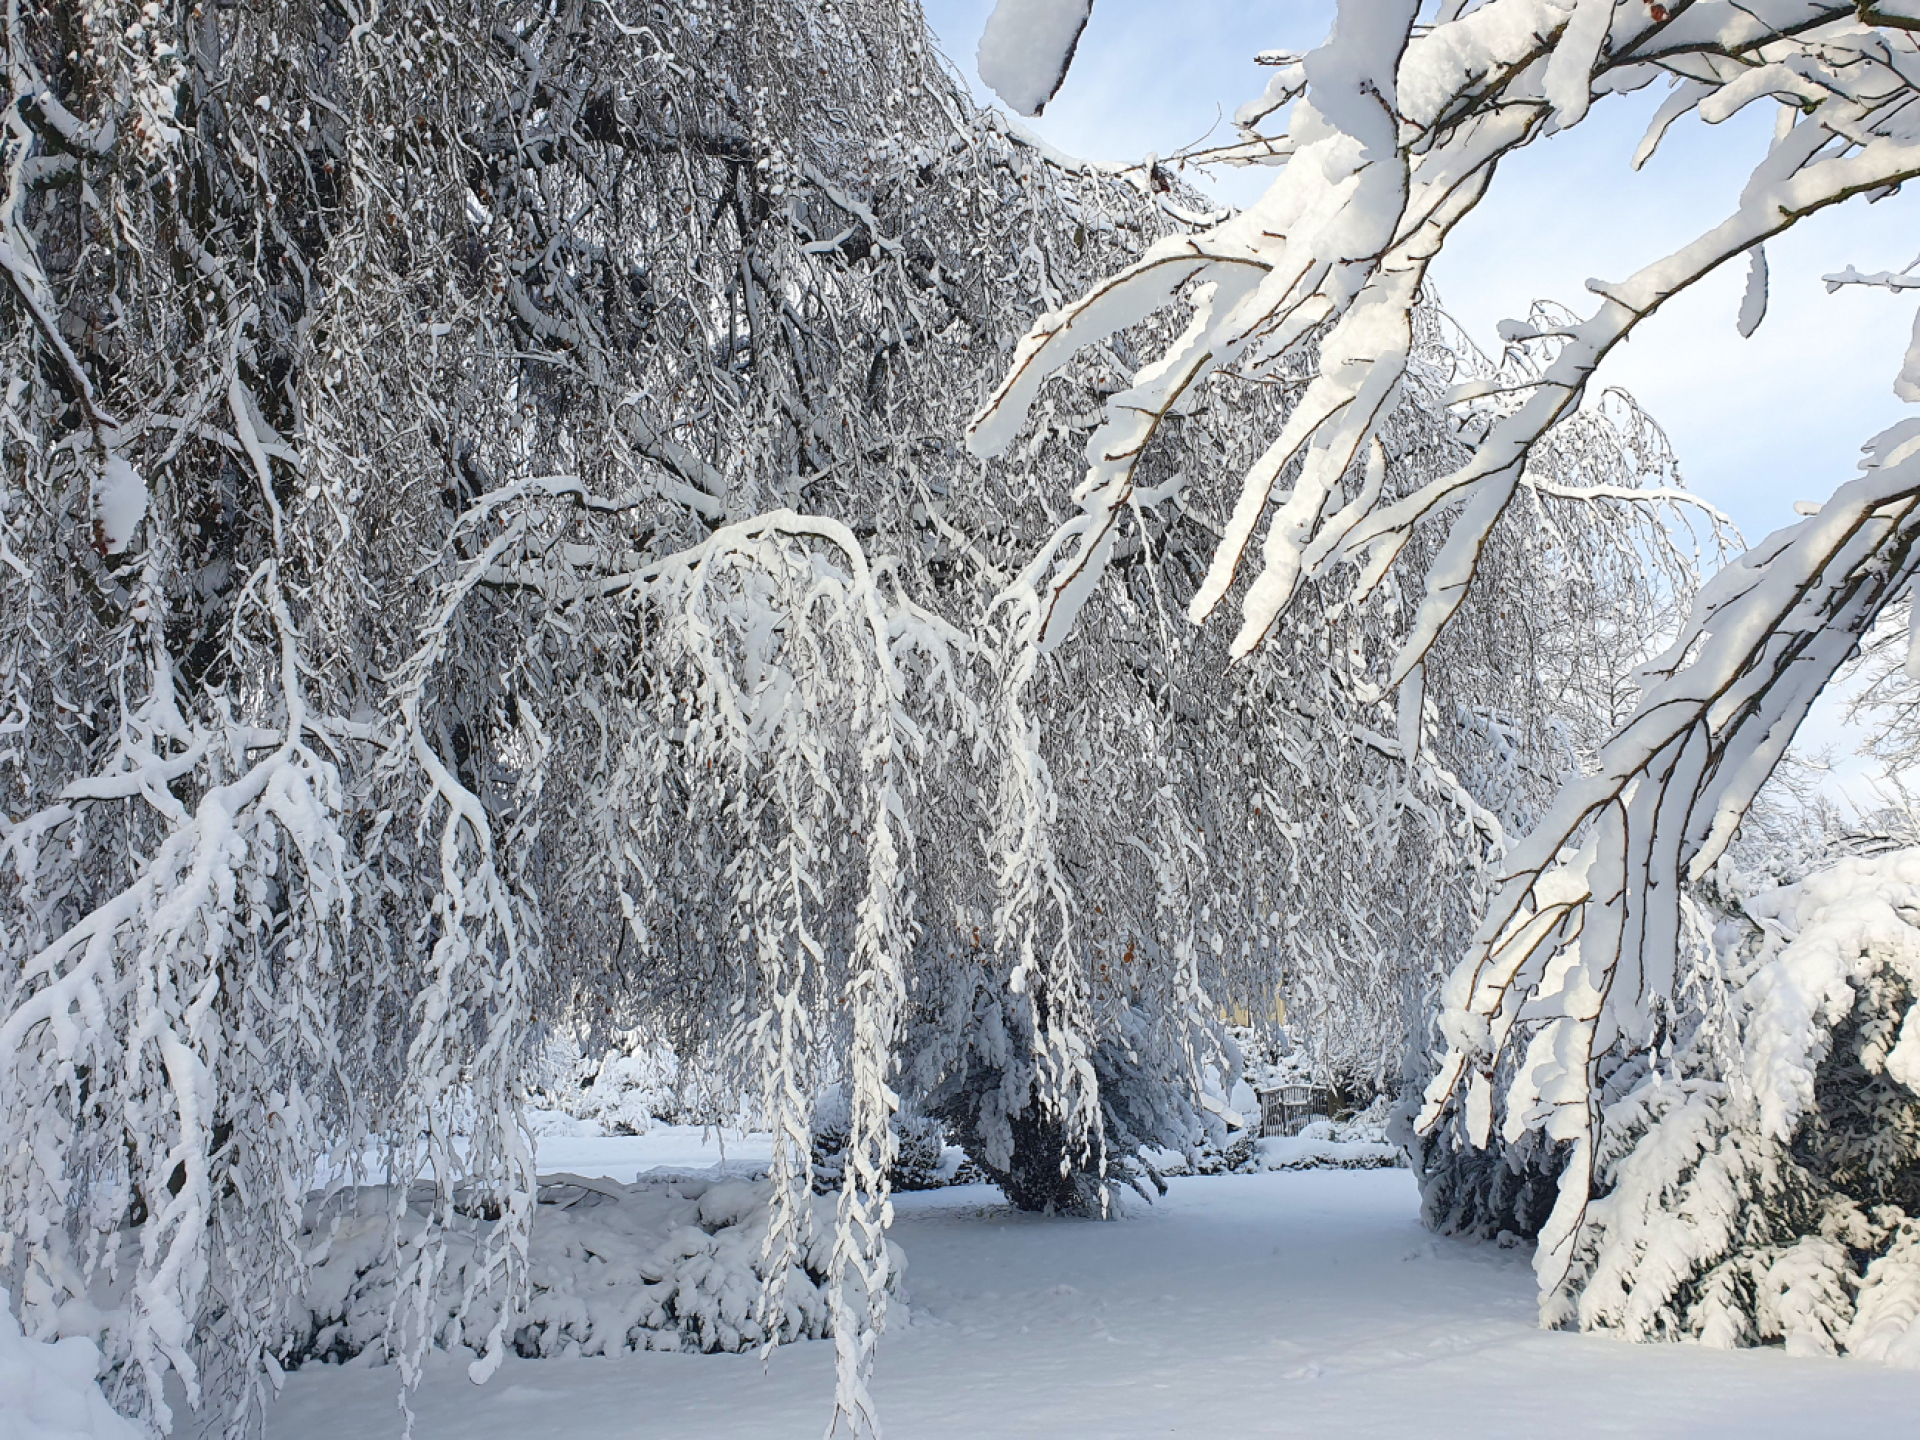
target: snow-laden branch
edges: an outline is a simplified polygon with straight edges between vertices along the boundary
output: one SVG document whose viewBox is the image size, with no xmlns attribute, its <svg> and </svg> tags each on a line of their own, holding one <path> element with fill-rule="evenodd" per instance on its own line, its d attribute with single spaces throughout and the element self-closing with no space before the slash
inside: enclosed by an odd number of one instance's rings
<svg viewBox="0 0 1920 1440">
<path fill-rule="evenodd" d="M 1490 578 L 1502 525 L 1545 497 L 1599 511 L 1673 503 L 1673 484 L 1623 432 L 1598 430 L 1590 386 L 1608 354 L 1666 302 L 1731 261 L 1748 268 L 1736 329 L 1751 335 L 1767 314 L 1766 242 L 1812 213 L 1887 194 L 1920 172 L 1920 56 L 1910 24 L 1891 8 L 1716 0 L 1646 8 L 1592 0 L 1481 0 L 1416 27 L 1415 7 L 1349 0 L 1324 45 L 1302 56 L 1273 55 L 1274 80 L 1237 118 L 1283 164 L 1267 194 L 1245 212 L 1199 233 L 1165 239 L 1134 263 L 1036 322 L 968 433 L 976 455 L 1006 455 L 1045 398 L 1045 379 L 1177 306 L 1189 318 L 1176 339 L 1154 343 L 1104 405 L 1075 505 L 1017 583 L 1035 609 L 1031 643 L 1056 649 L 1115 556 L 1114 536 L 1155 448 L 1205 389 L 1238 380 L 1288 384 L 1294 396 L 1238 471 L 1238 495 L 1187 608 L 1196 623 L 1236 598 L 1241 618 L 1230 651 L 1242 659 L 1375 605 L 1392 618 L 1384 686 L 1418 690 Z M 1819 690 L 1908 577 L 1914 486 L 1904 429 L 1877 440 L 1869 475 L 1841 489 L 1813 520 L 1760 546 L 1709 585 L 1668 660 L 1621 683 L 1617 732 L 1532 832 L 1444 996 L 1448 1056 L 1428 1091 L 1424 1124 L 1438 1125 L 1457 1103 L 1470 1139 L 1484 1143 L 1501 1112 L 1511 1144 L 1535 1127 L 1573 1148 L 1538 1260 L 1549 1295 L 1566 1276 L 1593 1184 L 1599 1056 L 1644 1050 L 1673 989 L 1680 890 L 1726 843 Z M 1759 101 L 1778 107 L 1773 135 L 1720 224 L 1615 282 L 1594 281 L 1595 309 L 1504 323 L 1504 373 L 1474 373 L 1452 392 L 1466 454 L 1415 457 L 1392 430 L 1402 397 L 1427 382 L 1418 362 L 1419 308 L 1429 263 L 1493 183 L 1502 158 L 1581 123 L 1595 107 L 1664 78 L 1674 86 L 1632 159 L 1637 168 L 1684 115 L 1719 125 Z M 1904 289 L 1906 276 L 1845 271 L 1828 282 Z M 1589 465 L 1610 451 L 1610 475 L 1549 473 L 1570 457 Z M 1895 382 L 1903 399 L 1920 394 L 1920 347 Z M 1290 105 L 1284 136 L 1257 129 Z M 1677 564 L 1672 539 L 1646 547 Z"/>
<path fill-rule="evenodd" d="M 1775 535 L 1721 572 L 1701 593 L 1691 622 L 1667 657 L 1648 668 L 1646 689 L 1634 715 L 1601 752 L 1597 772 L 1568 783 L 1551 811 L 1514 854 L 1469 953 L 1447 981 L 1441 1017 L 1449 1054 L 1428 1088 L 1422 1123 L 1433 1124 L 1461 1085 L 1476 1143 L 1486 1144 L 1493 1116 L 1492 1074 L 1522 1037 L 1527 1050 L 1504 1097 L 1506 1138 L 1537 1126 L 1574 1149 L 1536 1261 L 1545 1293 L 1559 1289 L 1584 1222 L 1599 1116 L 1594 1065 L 1611 1046 L 1651 1044 L 1660 999 L 1673 993 L 1683 888 L 1716 860 L 1818 694 L 1915 569 L 1920 503 L 1920 422 L 1908 422 L 1875 439 L 1864 476 L 1841 487 L 1817 515 Z"/>
<path fill-rule="evenodd" d="M 1408 40 L 1411 12 L 1392 21 L 1357 8 L 1302 65 L 1305 89 L 1289 131 L 1297 152 L 1260 203 L 1198 237 L 1175 237 L 1030 332 L 1000 387 L 971 424 L 969 442 L 979 454 L 1003 452 L 1034 403 L 1040 382 L 1080 349 L 1181 298 L 1193 313 L 1183 337 L 1109 402 L 1106 421 L 1088 444 L 1092 466 L 1078 496 L 1082 512 L 1059 531 L 1028 577 L 1050 594 L 1043 643 L 1056 643 L 1086 585 L 1102 569 L 1101 542 L 1162 417 L 1210 372 L 1235 365 L 1268 374 L 1317 345 L 1311 383 L 1266 452 L 1251 469 L 1191 614 L 1202 620 L 1225 598 L 1264 519 L 1267 531 L 1259 571 L 1245 590 L 1235 652 L 1244 655 L 1277 623 L 1304 582 L 1357 566 L 1362 594 L 1395 562 L 1417 526 L 1446 509 L 1447 546 L 1428 574 L 1427 595 L 1396 660 L 1396 682 L 1427 652 L 1464 597 L 1491 526 L 1509 503 L 1545 433 L 1573 413 L 1604 356 L 1668 298 L 1807 215 L 1856 195 L 1880 193 L 1917 173 L 1920 149 L 1902 127 L 1909 91 L 1887 43 L 1906 56 L 1912 45 L 1844 29 L 1805 48 L 1821 87 L 1809 118 L 1785 131 L 1750 179 L 1735 215 L 1686 246 L 1618 283 L 1594 285 L 1607 303 L 1568 332 L 1558 354 L 1459 469 L 1398 495 L 1336 500 L 1340 484 L 1389 409 L 1411 346 L 1410 316 L 1430 257 L 1482 194 L 1499 159 L 1552 124 L 1564 129 L 1584 116 L 1589 73 L 1597 90 L 1634 50 L 1634 30 L 1607 37 L 1605 6 L 1580 5 L 1577 25 L 1550 4 L 1500 0 Z M 1757 79 L 1713 88 L 1709 120 L 1722 120 L 1766 89 Z M 1713 6 L 1693 5 L 1675 25 L 1697 28 Z M 1544 71 L 1520 63 L 1540 52 L 1552 57 Z M 1764 53 L 1764 36 L 1750 36 L 1742 48 Z"/>
</svg>

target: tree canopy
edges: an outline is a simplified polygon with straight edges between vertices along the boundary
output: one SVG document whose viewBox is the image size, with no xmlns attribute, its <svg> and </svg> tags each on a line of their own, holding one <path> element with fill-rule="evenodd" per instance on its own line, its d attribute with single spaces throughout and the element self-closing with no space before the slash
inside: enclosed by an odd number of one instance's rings
<svg viewBox="0 0 1920 1440">
<path fill-rule="evenodd" d="M 1221 211 L 1163 166 L 1078 162 L 968 98 L 910 0 L 349 4 L 19 3 L 7 10 L 0 599 L 0 1257 L 28 1334 L 99 1333 L 117 1405 L 165 1430 L 169 1375 L 240 1434 L 262 1416 L 310 1266 L 301 1209 L 316 1187 L 387 1205 L 396 1285 L 387 1344 L 410 1379 L 433 1344 L 446 1236 L 480 1234 L 460 1309 L 485 1318 L 476 1379 L 511 1346 L 536 1190 L 525 1097 L 550 1034 L 645 1033 L 774 1133 L 766 1256 L 809 1245 L 815 1097 L 839 1084 L 846 1134 L 827 1290 L 846 1422 L 876 1428 L 867 1382 L 887 1297 L 889 1188 L 902 1109 L 946 1123 L 1013 1195 L 1087 1213 L 1229 1122 L 1238 1054 L 1223 1017 L 1285 1010 L 1329 1076 L 1418 1092 L 1431 1187 L 1512 1218 L 1478 1152 L 1557 1195 L 1539 1247 L 1543 1290 L 1563 1309 L 1593 1225 L 1608 1084 L 1645 1075 L 1691 973 L 1682 918 L 1821 687 L 1912 578 L 1912 427 L 1889 432 L 1822 511 L 1699 581 L 1730 531 L 1683 486 L 1663 433 L 1628 395 L 1589 392 L 1598 364 L 1661 301 L 1729 259 L 1752 264 L 1748 328 L 1764 314 L 1764 241 L 1804 215 L 1907 179 L 1912 25 L 1851 6 L 1599 3 L 1345 4 L 1326 47 L 1283 56 L 1233 144 L 1184 159 L 1277 168 L 1257 206 Z M 1592 317 L 1542 303 L 1485 355 L 1431 301 L 1425 269 L 1516 146 L 1552 140 L 1612 94 L 1676 78 L 1645 151 L 1678 116 L 1779 100 L 1777 136 L 1726 224 L 1601 294 Z M 1026 113 L 1064 76 L 1088 6 L 1004 1 L 988 34 Z"/>
</svg>

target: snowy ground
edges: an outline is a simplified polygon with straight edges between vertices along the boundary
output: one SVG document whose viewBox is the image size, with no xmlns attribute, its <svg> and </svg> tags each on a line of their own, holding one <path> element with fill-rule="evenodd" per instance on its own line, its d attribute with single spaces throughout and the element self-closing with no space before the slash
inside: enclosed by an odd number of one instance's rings
<svg viewBox="0 0 1920 1440">
<path fill-rule="evenodd" d="M 562 1172 L 615 1179 L 629 1184 L 642 1172 L 679 1172 L 711 1174 L 718 1168 L 727 1173 L 756 1174 L 764 1172 L 770 1156 L 770 1137 L 765 1133 L 707 1129 L 656 1123 L 647 1134 L 636 1136 L 592 1136 L 544 1135 L 538 1139 L 537 1166 L 541 1175 Z"/>
<path fill-rule="evenodd" d="M 893 1437 L 980 1437 L 1315 1436 L 1441 1440 L 1445 1437 L 1816 1437 L 1901 1434 L 1920 1410 L 1920 1375 L 1853 1361 L 1791 1360 L 1778 1351 L 1713 1352 L 1690 1346 L 1640 1346 L 1534 1329 L 1532 1281 L 1523 1253 L 1436 1239 L 1417 1225 L 1413 1184 L 1406 1170 L 1289 1172 L 1176 1180 L 1168 1198 L 1114 1223 L 1051 1221 L 1013 1214 L 987 1186 L 900 1196 L 895 1236 L 908 1252 L 911 1316 L 884 1339 L 874 1391 Z M 696 1436 L 703 1440 L 819 1436 L 832 1392 L 832 1344 L 815 1342 L 782 1348 L 765 1372 L 755 1356 L 643 1354 L 607 1359 L 509 1360 L 487 1387 L 472 1387 L 458 1363 L 438 1356 L 415 1403 L 420 1440 L 515 1440 L 557 1432 L 573 1440 Z M 268 1440 L 321 1440 L 398 1434 L 393 1369 L 311 1367 L 289 1376 Z M 655 1162 L 645 1148 L 678 1145 L 674 1166 L 716 1158 L 691 1141 L 660 1135 L 599 1142 L 596 1156 L 559 1151 L 580 1141 L 542 1142 L 542 1170 L 589 1167 L 624 1180 Z"/>
</svg>

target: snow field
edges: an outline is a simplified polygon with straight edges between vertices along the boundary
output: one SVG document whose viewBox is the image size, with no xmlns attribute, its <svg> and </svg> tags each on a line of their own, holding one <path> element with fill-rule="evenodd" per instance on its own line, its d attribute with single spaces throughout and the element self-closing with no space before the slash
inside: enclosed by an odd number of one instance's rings
<svg viewBox="0 0 1920 1440">
<path fill-rule="evenodd" d="M 1415 1186 L 1404 1169 L 1296 1171 L 1177 1180 L 1159 1205 L 1132 1204 L 1116 1223 L 1050 1220 L 1014 1213 L 990 1186 L 970 1186 L 898 1197 L 893 1237 L 910 1256 L 906 1314 L 893 1312 L 872 1385 L 889 1434 L 913 1440 L 988 1437 L 1118 1440 L 1152 1436 L 1304 1436 L 1391 1440 L 1768 1437 L 1891 1436 L 1920 1408 L 1920 1375 L 1852 1360 L 1790 1357 L 1778 1349 L 1721 1352 L 1694 1345 L 1628 1345 L 1609 1338 L 1538 1330 L 1528 1251 L 1439 1239 L 1418 1225 Z M 414 1404 L 419 1440 L 513 1440 L 564 1426 L 571 1440 L 698 1435 L 703 1440 L 778 1440 L 819 1435 L 834 1391 L 831 1344 L 782 1346 L 763 1369 L 756 1355 L 645 1354 L 599 1359 L 508 1360 L 487 1387 L 474 1387 L 452 1357 L 436 1356 Z M 312 1367 L 293 1374 L 269 1421 L 268 1440 L 398 1435 L 394 1371 Z"/>
<path fill-rule="evenodd" d="M 538 1171 L 542 1174 L 560 1172 L 632 1182 L 642 1173 L 676 1173 L 747 1176 L 765 1173 L 772 1147 L 768 1133 L 654 1123 L 645 1133 L 636 1135 L 540 1133 L 537 1140 Z"/>
</svg>

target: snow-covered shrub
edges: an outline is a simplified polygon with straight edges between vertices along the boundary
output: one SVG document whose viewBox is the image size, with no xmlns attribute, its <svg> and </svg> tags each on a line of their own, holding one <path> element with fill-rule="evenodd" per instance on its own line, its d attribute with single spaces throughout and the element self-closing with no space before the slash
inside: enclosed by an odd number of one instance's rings
<svg viewBox="0 0 1920 1440">
<path fill-rule="evenodd" d="M 1554 1207 L 1564 1160 L 1559 1150 L 1531 1134 L 1510 1145 L 1473 1146 L 1451 1128 L 1421 1135 L 1405 1124 L 1393 1131 L 1403 1145 L 1420 1187 L 1423 1222 L 1440 1233 L 1490 1239 L 1506 1233 L 1530 1240 L 1537 1235 Z"/>
<path fill-rule="evenodd" d="M 1244 1168 L 1247 1172 L 1284 1170 L 1400 1168 L 1408 1163 L 1402 1148 L 1384 1138 L 1381 1118 L 1376 1115 L 1358 1123 L 1323 1119 L 1312 1121 L 1296 1135 L 1260 1138 Z"/>
<path fill-rule="evenodd" d="M 755 1181 L 644 1180 L 628 1186 L 600 1178 L 542 1176 L 529 1244 L 527 1306 L 515 1317 L 511 1345 L 521 1356 L 597 1355 L 629 1350 L 735 1351 L 832 1334 L 826 1291 L 834 1226 L 832 1205 L 815 1205 L 810 1233 L 786 1276 L 777 1319 L 770 1324 L 760 1311 L 772 1186 Z M 374 1190 L 310 1206 L 305 1241 L 318 1248 L 312 1278 L 278 1359 L 283 1366 L 344 1361 L 371 1349 L 382 1359 L 388 1311 L 393 1302 L 394 1270 L 386 1232 L 385 1196 Z M 462 1320 L 462 1288 L 487 1281 L 470 1273 L 476 1238 L 495 1222 L 479 1214 L 451 1239 L 433 1313 L 433 1343 L 442 1348 L 484 1346 L 485 1334 L 473 1318 Z M 889 1285 L 896 1288 L 907 1264 L 898 1247 L 890 1247 Z M 421 1229 L 416 1210 L 401 1255 Z"/>
<path fill-rule="evenodd" d="M 961 1032 L 966 1042 L 951 1071 L 923 1104 L 946 1124 L 953 1142 L 1020 1210 L 1084 1216 L 1108 1214 L 1111 1185 L 1126 1185 L 1148 1198 L 1166 1188 L 1153 1156 L 1168 1150 L 1188 1157 L 1206 1126 L 1192 1074 L 1139 1012 L 1122 1013 L 1113 1038 L 1099 1041 L 1085 1059 L 1097 1080 L 1101 1124 L 1091 1135 L 1080 1133 L 1045 1101 L 1030 1045 L 1008 1042 L 1026 1012 L 982 991 L 975 1023 Z"/>
<path fill-rule="evenodd" d="M 1391 1114 L 1386 1133 L 1404 1151 L 1420 1189 L 1422 1222 L 1443 1234 L 1490 1240 L 1506 1235 L 1530 1242 L 1538 1235 L 1556 1203 L 1566 1148 L 1531 1130 L 1508 1138 L 1501 1134 L 1475 1135 L 1459 1107 L 1449 1112 L 1442 1124 L 1422 1130 L 1416 1122 L 1434 1071 L 1435 1055 L 1417 1048 L 1408 1054 L 1399 1099 Z"/>
<path fill-rule="evenodd" d="M 1241 1079 L 1249 1094 L 1239 1096 L 1243 1103 L 1252 1103 L 1259 1093 L 1289 1084 L 1309 1084 L 1314 1082 L 1314 1062 L 1308 1047 L 1296 1041 L 1293 1027 L 1270 1025 L 1265 1027 L 1229 1025 L 1225 1031 L 1240 1061 Z"/>
<path fill-rule="evenodd" d="M 1084 1217 L 1104 1213 L 1107 1201 L 1106 1176 L 1120 1169 L 1111 1159 L 1104 1174 L 1094 1153 L 1079 1143 L 1064 1120 L 1048 1112 L 1041 1097 L 1030 1090 L 1019 1111 L 994 1113 L 1001 1077 L 990 1071 L 975 1070 L 970 1078 L 979 1082 L 977 1088 L 964 1085 L 949 1094 L 944 1112 L 967 1156 L 1018 1210 Z"/>
<path fill-rule="evenodd" d="M 597 1121 L 580 1119 L 563 1110 L 533 1104 L 524 1112 L 528 1131 L 534 1138 L 599 1138 L 605 1136 L 607 1130 Z"/>
<path fill-rule="evenodd" d="M 1393 1116 L 1397 1103 L 1396 1096 L 1386 1092 L 1377 1093 L 1366 1103 L 1349 1109 L 1340 1103 L 1336 1092 L 1335 1113 L 1324 1122 L 1315 1120 L 1304 1131 L 1337 1143 L 1389 1143 Z"/>
<path fill-rule="evenodd" d="M 1224 1141 L 1207 1132 L 1185 1155 L 1163 1154 L 1152 1156 L 1157 1169 L 1165 1176 L 1193 1175 L 1252 1174 L 1280 1170 L 1401 1168 L 1408 1163 L 1403 1146 L 1386 1138 L 1393 1101 L 1383 1094 L 1364 1109 L 1341 1119 L 1317 1117 L 1293 1135 L 1259 1135 L 1255 1129 L 1227 1129 Z"/>
<path fill-rule="evenodd" d="M 0 1440 L 145 1440 L 139 1429 L 115 1412 L 97 1384 L 101 1355 L 93 1340 L 77 1335 L 49 1343 L 26 1339 L 12 1312 L 7 1291 L 0 1288 Z"/>
<path fill-rule="evenodd" d="M 545 1070 L 529 1097 L 540 1109 L 585 1123 L 579 1134 L 644 1135 L 656 1120 L 672 1124 L 696 1122 L 707 1117 L 695 1115 L 682 1091 L 682 1064 L 671 1048 L 636 1033 L 615 1037 L 613 1044 L 590 1055 L 571 1039 L 550 1039 L 544 1051 Z"/>
<path fill-rule="evenodd" d="M 1920 1277 L 1920 1221 L 1909 1217 L 1898 1224 L 1881 1253 L 1868 1263 L 1846 1339 L 1850 1354 L 1907 1368 L 1920 1368 Z"/>
<path fill-rule="evenodd" d="M 1337 1118 L 1321 1117 L 1310 1120 L 1296 1135 L 1260 1135 L 1250 1130 L 1232 1130 L 1224 1147 L 1207 1139 L 1195 1148 L 1191 1172 L 1200 1175 L 1227 1173 L 1249 1174 L 1277 1170 L 1398 1168 L 1408 1163 L 1402 1147 L 1387 1138 L 1393 1098 L 1382 1093 L 1362 1108 Z"/>
<path fill-rule="evenodd" d="M 899 1191 L 925 1190 L 978 1181 L 984 1176 L 959 1148 L 948 1144 L 946 1128 L 938 1119 L 902 1111 L 894 1117 L 895 1152 L 890 1170 L 890 1188 Z M 851 1125 L 851 1108 L 843 1086 L 831 1085 L 816 1098 L 813 1115 L 811 1153 L 814 1191 L 823 1194 L 840 1189 L 844 1179 L 846 1146 Z"/>
<path fill-rule="evenodd" d="M 598 1120 L 610 1134 L 645 1134 L 655 1119 L 677 1121 L 680 1108 L 676 1087 L 678 1063 L 672 1053 L 653 1046 L 626 1051 L 610 1050 L 603 1055 L 591 1074 L 582 1078 L 581 1116 Z"/>
<path fill-rule="evenodd" d="M 1192 1148 L 1191 1157 L 1174 1157 L 1170 1163 L 1160 1167 L 1162 1174 L 1169 1176 L 1189 1173 L 1202 1176 L 1237 1173 L 1249 1173 L 1258 1168 L 1260 1139 L 1253 1132 L 1243 1129 L 1229 1131 L 1223 1142 L 1210 1135 L 1205 1136 Z"/>
<path fill-rule="evenodd" d="M 1720 936 L 1719 953 L 1700 952 L 1690 986 L 1678 1006 L 1666 1006 L 1665 1028 L 1690 1034 L 1724 998 L 1726 956 L 1738 948 L 1728 936 L 1754 933 L 1739 900 L 1783 887 L 1841 859 L 1885 853 L 1917 838 L 1911 824 L 1888 812 L 1867 823 L 1843 819 L 1817 789 L 1818 773 L 1796 757 L 1788 756 L 1746 814 L 1737 839 L 1715 865 L 1700 896 L 1716 914 L 1727 913 L 1734 929 Z M 1532 1241 L 1553 1212 L 1570 1146 L 1535 1129 L 1492 1130 L 1475 1140 L 1464 1109 L 1451 1109 L 1439 1124 L 1422 1133 L 1413 1125 L 1437 1056 L 1411 1053 L 1390 1133 L 1407 1150 L 1421 1186 L 1424 1222 L 1441 1232 L 1490 1239 L 1503 1234 Z M 1599 1092 L 1617 1101 L 1648 1075 L 1645 1059 L 1607 1053 L 1594 1062 Z M 1510 1050 L 1498 1062 L 1489 1090 L 1502 1094 L 1511 1082 L 1519 1057 Z M 1621 1110 L 1613 1122 L 1625 1123 L 1629 1110 Z"/>
<path fill-rule="evenodd" d="M 1605 1112 L 1592 1198 L 1566 1280 L 1546 1298 L 1548 1318 L 1641 1339 L 1691 1336 L 1720 1347 L 1779 1341 L 1798 1354 L 1848 1350 L 1899 1363 L 1920 1363 L 1920 1274 L 1913 1242 L 1920 1203 L 1920 863 L 1920 848 L 1845 859 L 1789 887 L 1760 893 L 1716 926 L 1698 968 L 1707 985 L 1675 1020 L 1679 1035 L 1635 1075 L 1616 1077 Z"/>
</svg>

